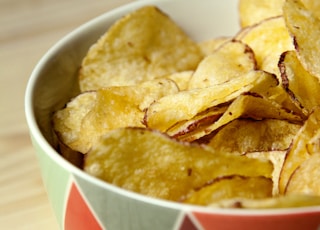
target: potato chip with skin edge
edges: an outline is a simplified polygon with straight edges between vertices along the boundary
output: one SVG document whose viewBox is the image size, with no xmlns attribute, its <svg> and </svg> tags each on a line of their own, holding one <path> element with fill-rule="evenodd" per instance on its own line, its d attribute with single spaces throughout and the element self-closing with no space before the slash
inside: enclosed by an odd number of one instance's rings
<svg viewBox="0 0 320 230">
<path fill-rule="evenodd" d="M 320 20 L 309 11 L 303 4 L 300 0 L 287 0 L 284 5 L 283 9 L 283 13 L 287 28 L 293 38 L 294 42 L 295 50 L 297 50 L 299 60 L 306 70 L 316 77 L 320 79 L 320 65 L 319 61 L 320 51 Z"/>
<path fill-rule="evenodd" d="M 199 113 L 202 112 L 211 107 L 228 102 L 233 100 L 243 93 L 251 91 L 260 93 L 266 91 L 272 87 L 278 85 L 278 82 L 274 75 L 266 72 L 253 70 L 245 74 L 241 77 L 236 78 L 224 83 L 201 89 L 197 89 L 182 91 L 176 94 L 165 96 L 154 103 L 147 109 L 144 120 L 149 128 L 157 129 L 164 132 L 169 128 L 181 121 L 190 119 Z"/>
<path fill-rule="evenodd" d="M 260 177 L 248 177 L 233 175 L 219 178 L 215 178 L 214 180 L 209 182 L 201 188 L 198 188 L 188 194 L 185 199 L 182 200 L 183 203 L 207 206 L 212 203 L 217 202 L 224 199 L 228 199 L 242 197 L 240 198 L 261 199 L 273 196 L 272 195 L 272 181 L 270 178 Z"/>
<path fill-rule="evenodd" d="M 286 154 L 286 150 L 278 151 L 273 151 L 268 151 L 252 152 L 248 152 L 244 154 L 248 157 L 270 160 L 273 164 L 274 168 L 272 176 L 273 186 L 273 191 L 272 189 L 273 196 L 279 196 L 279 187 L 278 182 L 279 184 L 279 179 L 281 171 L 284 161 Z"/>
<path fill-rule="evenodd" d="M 285 194 L 288 195 L 301 195 L 320 196 L 320 166 L 319 168 L 320 162 L 320 154 L 316 153 L 311 156 L 307 159 L 294 171 L 289 180 L 285 190 Z"/>
<path fill-rule="evenodd" d="M 294 138 L 292 143 L 286 155 L 285 160 L 283 166 L 281 170 L 279 181 L 279 190 L 280 194 L 284 194 L 287 185 L 291 176 L 294 172 L 305 160 L 309 158 L 311 153 L 308 152 L 307 145 L 310 140 L 316 135 L 320 127 L 320 107 L 316 107 L 305 122 Z"/>
<path fill-rule="evenodd" d="M 246 119 L 236 119 L 218 130 L 217 134 L 212 137 L 208 145 L 214 149 L 230 153 L 239 155 L 250 152 L 283 151 L 288 149 L 295 135 L 300 128 L 302 124 L 292 123 L 286 120 L 274 119 L 264 119 L 260 120 Z"/>
<path fill-rule="evenodd" d="M 238 4 L 239 6 L 239 11 L 240 23 L 242 27 L 245 27 L 253 25 L 259 22 L 268 18 L 277 16 L 282 15 L 282 7 L 285 1 L 286 0 L 240 0 Z"/>
<path fill-rule="evenodd" d="M 93 45 L 90 48 L 83 60 L 79 74 L 79 83 L 81 91 L 95 90 L 103 87 L 114 86 L 133 85 L 177 72 L 192 70 L 196 68 L 203 56 L 202 52 L 196 43 L 173 21 L 164 13 L 154 6 L 145 6 L 125 16 L 112 25 L 104 35 Z"/>
<path fill-rule="evenodd" d="M 200 145 L 179 142 L 162 133 L 152 130 L 140 128 L 123 128 L 111 131 L 102 136 L 98 144 L 94 146 L 86 156 L 84 166 L 84 170 L 88 173 L 101 179 L 125 189 L 140 193 L 146 195 L 171 200 L 178 200 L 194 188 L 200 187 L 208 181 L 218 177 L 231 175 L 250 176 L 262 176 L 270 178 L 273 170 L 273 166 L 271 162 L 258 159 L 251 159 L 244 156 L 236 156 L 215 152 Z"/>
<path fill-rule="evenodd" d="M 216 51 L 220 46 L 227 42 L 231 40 L 233 38 L 227 37 L 217 37 L 212 39 L 203 41 L 198 43 L 199 46 L 205 56 L 209 55 Z"/>
<path fill-rule="evenodd" d="M 295 51 L 287 51 L 282 54 L 280 58 L 279 64 L 279 68 L 281 73 L 282 83 L 283 87 L 288 91 L 292 98 L 292 100 L 302 107 L 302 110 L 306 115 L 310 113 L 314 107 L 320 105 L 320 83 L 318 78 L 310 74 L 310 72 L 306 71 L 300 62 Z"/>
<path fill-rule="evenodd" d="M 221 45 L 217 50 L 211 54 L 205 57 L 199 64 L 197 68 L 189 81 L 189 85 L 188 89 L 203 88 L 223 83 L 228 81 L 234 78 L 240 77 L 250 71 L 255 70 L 257 66 L 254 53 L 252 49 L 248 45 L 236 40 L 232 40 Z"/>
<path fill-rule="evenodd" d="M 250 118 L 258 120 L 265 119 L 265 118 L 284 119 L 289 120 L 293 122 L 299 122 L 303 119 L 298 115 L 290 112 L 283 108 L 278 104 L 273 101 L 267 99 L 256 94 L 244 94 L 239 96 L 231 103 L 229 107 L 221 117 L 215 122 L 207 126 L 198 129 L 184 135 L 179 136 L 179 140 L 191 142 L 199 139 L 209 134 L 232 121 L 241 117 L 244 118 Z"/>
<path fill-rule="evenodd" d="M 285 22 L 282 16 L 271 18 L 264 20 L 259 23 L 245 29 L 234 38 L 240 40 L 250 46 L 254 52 L 258 67 L 260 69 L 277 75 L 279 81 L 281 81 L 280 74 L 278 67 L 278 62 L 281 54 L 288 50 L 294 50 L 294 44 L 285 24 Z"/>
</svg>

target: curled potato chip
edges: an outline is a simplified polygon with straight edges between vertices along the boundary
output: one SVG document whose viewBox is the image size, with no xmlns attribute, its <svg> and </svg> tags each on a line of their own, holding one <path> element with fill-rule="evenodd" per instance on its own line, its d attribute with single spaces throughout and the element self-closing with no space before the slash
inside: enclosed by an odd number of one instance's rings
<svg viewBox="0 0 320 230">
<path fill-rule="evenodd" d="M 202 205 L 207 205 L 224 199 L 237 198 L 260 199 L 270 197 L 272 196 L 272 181 L 270 178 L 260 177 L 246 177 L 242 176 L 232 175 L 233 176 L 220 177 L 208 182 L 202 187 L 196 189 L 188 194 L 184 200 L 183 198 L 183 203 Z"/>
<path fill-rule="evenodd" d="M 320 127 L 320 108 L 316 107 L 310 115 L 307 120 L 298 132 L 294 138 L 293 142 L 288 151 L 286 155 L 285 160 L 281 172 L 279 182 L 279 190 L 281 194 L 284 194 L 287 184 L 291 176 L 294 172 L 305 160 L 309 158 L 311 153 L 308 150 L 308 142 L 317 134 Z"/>
<path fill-rule="evenodd" d="M 284 150 L 280 151 L 269 151 L 251 152 L 247 152 L 246 155 L 247 157 L 258 158 L 264 160 L 270 160 L 273 164 L 274 168 L 272 176 L 273 186 L 272 192 L 273 196 L 278 196 L 279 194 L 279 186 L 278 184 L 281 171 L 284 161 L 286 155 L 286 151 Z"/>
<path fill-rule="evenodd" d="M 258 68 L 277 75 L 280 80 L 280 75 L 278 67 L 278 62 L 281 54 L 288 50 L 293 50 L 294 46 L 284 21 L 283 17 L 279 16 L 280 17 L 270 18 L 263 21 L 250 27 L 237 35 L 236 38 L 242 41 L 250 46 L 254 51 L 257 62 Z"/>
<path fill-rule="evenodd" d="M 145 6 L 125 16 L 115 23 L 89 50 L 82 63 L 79 78 L 79 82 L 81 91 L 95 90 L 102 87 L 113 86 L 132 85 L 176 72 L 195 69 L 203 56 L 201 51 L 197 44 L 188 37 L 177 24 L 173 22 L 170 18 L 154 6 Z"/>
<path fill-rule="evenodd" d="M 203 41 L 197 44 L 199 45 L 199 46 L 205 56 L 209 55 L 216 51 L 216 49 L 220 47 L 220 46 L 226 42 L 230 41 L 232 39 L 229 37 L 217 37 L 219 38 L 215 38 L 208 40 Z"/>
<path fill-rule="evenodd" d="M 239 155 L 250 152 L 257 152 L 281 150 L 286 150 L 289 146 L 298 130 L 301 128 L 301 124 L 292 123 L 286 120 L 270 119 L 257 120 L 247 119 L 236 119 L 223 127 L 213 136 L 208 144 L 211 147 L 220 151 Z"/>
<path fill-rule="evenodd" d="M 247 45 L 239 41 L 233 40 L 223 44 L 214 52 L 210 55 L 206 56 L 199 64 L 197 68 L 191 78 L 189 84 L 189 89 L 199 88 L 203 88 L 214 85 L 220 84 L 228 81 L 233 78 L 240 77 L 250 71 L 256 69 L 256 62 L 254 54 L 251 48 Z"/>
<path fill-rule="evenodd" d="M 69 102 L 67 103 L 66 107 L 62 109 L 55 112 L 52 118 L 53 124 L 53 128 L 55 132 L 61 141 L 72 149 L 79 151 L 82 150 L 77 147 L 82 145 L 81 134 L 81 126 L 83 119 L 92 109 L 94 107 L 97 95 L 96 92 L 86 92 L 81 94 L 74 98 Z"/>
<path fill-rule="evenodd" d="M 190 79 L 192 76 L 194 72 L 195 71 L 181 71 L 183 72 L 178 72 L 171 74 L 167 76 L 161 77 L 164 78 L 170 79 L 172 80 L 177 84 L 180 91 L 185 90 L 189 87 L 188 86 Z"/>
<path fill-rule="evenodd" d="M 216 178 L 230 175 L 249 176 L 263 176 L 269 178 L 272 176 L 273 167 L 271 162 L 263 160 L 248 158 L 244 156 L 238 156 L 221 153 L 210 150 L 200 145 L 179 142 L 162 133 L 148 129 L 136 128 L 123 128 L 111 131 L 102 136 L 98 144 L 94 146 L 85 158 L 84 170 L 90 174 L 120 187 L 154 197 L 162 198 L 172 200 L 177 200 L 189 193 L 192 189 L 202 187 L 206 182 Z"/>
<path fill-rule="evenodd" d="M 277 79 L 272 74 L 262 71 L 258 71 L 252 70 L 240 77 L 234 78 L 227 82 L 209 87 L 184 91 L 180 91 L 179 93 L 166 96 L 158 100 L 149 107 L 145 115 L 145 122 L 149 128 L 157 129 L 161 131 L 165 131 L 177 123 L 186 120 L 190 119 L 199 113 L 211 107 L 230 101 L 245 92 L 251 91 L 256 92 L 256 91 L 261 92 L 265 91 L 272 87 L 276 86 L 278 83 Z"/>
<path fill-rule="evenodd" d="M 319 152 L 316 152 L 318 153 L 312 155 L 299 166 L 294 172 L 291 176 L 289 180 L 285 190 L 285 194 L 302 194 L 316 196 L 320 196 L 320 156 Z"/>
<path fill-rule="evenodd" d="M 305 69 L 315 76 L 320 79 L 320 65 L 319 61 L 320 51 L 320 46 L 318 42 L 309 42 L 312 41 L 318 41 L 320 34 L 320 20 L 311 12 L 306 8 L 300 0 L 287 0 L 284 5 L 283 12 L 287 28 L 294 40 L 295 49 L 297 50 L 298 56 L 301 62 Z"/>
<path fill-rule="evenodd" d="M 281 71 L 282 84 L 284 88 L 288 91 L 292 98 L 293 102 L 297 103 L 297 106 L 300 106 L 306 115 L 311 112 L 314 107 L 320 104 L 320 84 L 319 79 L 312 75 L 307 71 L 303 67 L 298 59 L 295 51 L 287 51 L 281 55 L 279 63 L 280 73 Z"/>
<path fill-rule="evenodd" d="M 178 87 L 172 80 L 166 79 L 156 79 L 158 80 L 147 81 L 134 86 L 115 86 L 106 88 L 102 88 L 96 91 L 81 94 L 74 100 L 68 104 L 66 108 L 56 113 L 53 118 L 54 124 L 54 128 L 62 139 L 64 143 L 74 150 L 79 152 L 86 153 L 96 141 L 101 134 L 112 129 L 127 126 L 133 126 L 144 127 L 143 123 L 144 111 L 152 102 L 165 95 L 178 92 Z"/>
<path fill-rule="evenodd" d="M 169 136 L 171 136 L 175 138 L 179 138 L 179 136 L 180 136 L 193 131 L 200 128 L 201 127 L 206 126 L 213 123 L 219 119 L 227 109 L 229 105 L 223 105 L 221 106 L 217 106 L 210 108 L 207 110 L 198 114 L 194 117 L 193 118 L 186 121 L 182 121 L 169 128 L 166 132 Z"/>
<path fill-rule="evenodd" d="M 241 117 L 244 118 L 251 118 L 257 120 L 266 119 L 264 118 L 283 119 L 298 122 L 302 120 L 300 116 L 292 113 L 283 108 L 279 105 L 273 101 L 267 99 L 257 94 L 244 94 L 239 96 L 232 102 L 228 108 L 220 118 L 215 122 L 207 126 L 201 127 L 191 132 L 186 133 L 183 135 L 179 135 L 178 139 L 191 142 L 203 137 L 209 134 L 232 121 Z"/>
<path fill-rule="evenodd" d="M 268 18 L 277 16 L 282 15 L 282 7 L 285 1 L 286 0 L 258 0 L 260 1 L 254 0 L 240 0 L 239 3 L 239 11 L 240 23 L 242 27 L 245 27 L 253 25 L 259 22 Z"/>
</svg>

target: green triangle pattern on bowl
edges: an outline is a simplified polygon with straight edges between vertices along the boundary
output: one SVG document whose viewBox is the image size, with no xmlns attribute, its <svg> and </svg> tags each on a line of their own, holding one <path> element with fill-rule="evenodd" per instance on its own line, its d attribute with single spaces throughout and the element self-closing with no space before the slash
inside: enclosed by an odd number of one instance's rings
<svg viewBox="0 0 320 230">
<path fill-rule="evenodd" d="M 149 229 L 155 230 L 174 229 L 177 221 L 180 216 L 181 211 L 173 208 L 164 207 L 136 199 L 132 199 L 132 197 L 123 195 L 117 188 L 113 189 L 105 189 L 98 184 L 89 182 L 80 176 L 74 175 L 75 181 L 92 210 L 96 213 L 97 217 L 105 228 L 109 230 L 130 229 L 134 230 Z"/>
<path fill-rule="evenodd" d="M 62 229 L 62 225 L 64 217 L 64 213 L 63 213 L 65 201 L 65 196 L 62 194 L 66 194 L 66 190 L 68 189 L 69 178 L 70 172 L 69 172 L 48 155 L 42 147 L 40 147 L 37 141 L 34 141 L 33 137 L 31 137 L 33 145 L 36 150 L 36 153 L 38 158 L 44 184 L 50 200 L 51 205 L 57 218 L 60 229 Z"/>
</svg>

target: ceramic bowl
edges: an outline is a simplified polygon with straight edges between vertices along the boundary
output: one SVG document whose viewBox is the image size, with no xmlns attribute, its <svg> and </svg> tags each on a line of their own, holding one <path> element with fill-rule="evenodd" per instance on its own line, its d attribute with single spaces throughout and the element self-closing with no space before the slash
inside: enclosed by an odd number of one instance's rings
<svg viewBox="0 0 320 230">
<path fill-rule="evenodd" d="M 44 183 L 57 220 L 61 229 L 74 230 L 88 229 L 93 230 L 103 229 L 112 230 L 151 230 L 232 229 L 256 229 L 265 230 L 288 229 L 295 230 L 306 229 L 320 230 L 320 207 L 270 210 L 249 210 L 209 208 L 180 204 L 147 197 L 124 190 L 102 181 L 87 174 L 63 158 L 55 149 L 50 119 L 53 112 L 63 107 L 66 102 L 78 92 L 75 82 L 80 63 L 88 49 L 113 22 L 125 14 L 147 4 L 156 5 L 168 14 L 194 39 L 198 41 L 220 36 L 234 35 L 239 29 L 237 0 L 141 0 L 121 7 L 106 13 L 85 24 L 62 39 L 45 54 L 33 71 L 27 87 L 25 102 L 26 116 L 33 144 L 38 157 Z"/>
</svg>

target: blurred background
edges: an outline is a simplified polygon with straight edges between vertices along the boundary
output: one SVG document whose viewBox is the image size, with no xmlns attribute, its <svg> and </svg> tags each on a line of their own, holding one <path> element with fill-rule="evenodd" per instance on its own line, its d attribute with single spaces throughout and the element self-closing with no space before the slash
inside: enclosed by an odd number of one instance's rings
<svg viewBox="0 0 320 230">
<path fill-rule="evenodd" d="M 87 21 L 103 13 L 119 6 L 134 1 L 131 0 L 6 0 L 0 0 L 0 217 L 1 229 L 36 229 L 57 230 L 58 226 L 54 217 L 43 186 L 36 157 L 29 138 L 24 112 L 24 96 L 26 85 L 33 68 L 46 51 L 55 43 L 65 35 Z"/>
</svg>

